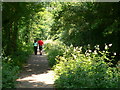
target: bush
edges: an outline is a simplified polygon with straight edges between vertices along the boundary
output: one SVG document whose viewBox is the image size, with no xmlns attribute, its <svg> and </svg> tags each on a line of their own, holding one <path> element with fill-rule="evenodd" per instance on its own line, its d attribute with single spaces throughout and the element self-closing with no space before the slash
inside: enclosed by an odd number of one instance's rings
<svg viewBox="0 0 120 90">
<path fill-rule="evenodd" d="M 64 50 L 65 46 L 63 43 L 56 41 L 52 41 L 52 44 L 51 42 L 46 44 L 45 45 L 45 50 L 47 54 L 50 67 L 51 67 L 56 64 L 56 60 L 55 59 L 57 55 L 62 56 L 65 49 Z"/>
<path fill-rule="evenodd" d="M 13 66 L 11 62 L 10 63 L 11 59 L 12 58 L 4 57 L 3 56 L 2 70 L 2 88 L 15 88 L 16 81 L 18 72 L 19 71 L 19 67 L 17 66 Z M 4 62 L 7 58 L 8 62 L 9 63 Z"/>
<path fill-rule="evenodd" d="M 63 56 L 58 57 L 56 58 L 57 62 L 58 63 L 54 66 L 54 70 L 56 75 L 55 86 L 58 88 L 117 88 L 118 86 L 118 79 L 119 81 L 118 75 L 119 77 L 118 71 L 116 67 L 110 67 L 108 66 L 112 63 L 108 62 L 110 63 L 105 62 L 106 59 L 110 61 L 106 56 L 109 52 L 108 53 L 108 48 L 105 47 L 106 50 L 104 51 L 99 51 L 99 47 L 97 45 L 96 48 L 93 53 L 91 50 L 86 50 L 86 51 L 83 55 L 82 48 L 83 47 L 77 47 L 69 46 L 71 47 L 66 47 L 66 51 L 64 52 Z"/>
<path fill-rule="evenodd" d="M 23 64 L 27 62 L 25 61 L 27 61 L 29 56 L 32 52 L 32 48 L 28 45 L 27 45 L 23 47 L 17 51 L 15 53 L 8 56 L 5 56 L 4 52 L 3 51 L 2 60 L 2 87 L 5 88 L 15 88 L 16 86 L 16 79 L 18 78 L 18 74 L 22 68 Z"/>
<path fill-rule="evenodd" d="M 16 65 L 22 68 L 23 64 L 26 63 L 27 59 L 28 61 L 29 56 L 29 54 L 30 56 L 33 51 L 33 47 L 31 43 L 28 43 L 28 45 L 25 45 L 20 48 L 20 49 L 10 56 L 11 57 L 13 61 L 12 60 L 12 65 Z"/>
<path fill-rule="evenodd" d="M 13 58 L 12 65 L 16 65 L 22 68 L 23 64 L 27 62 L 28 58 L 29 58 L 30 52 L 18 51 L 20 52 L 17 52 L 13 55 L 11 56 L 12 60 Z"/>
</svg>

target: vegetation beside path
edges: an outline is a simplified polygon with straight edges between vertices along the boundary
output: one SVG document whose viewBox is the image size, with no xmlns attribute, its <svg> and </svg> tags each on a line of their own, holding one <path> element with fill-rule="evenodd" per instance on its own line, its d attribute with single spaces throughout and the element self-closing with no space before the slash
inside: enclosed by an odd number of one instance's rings
<svg viewBox="0 0 120 90">
<path fill-rule="evenodd" d="M 100 51 L 99 45 L 95 46 L 95 48 L 93 52 L 89 47 L 89 44 L 87 48 L 81 47 L 79 47 L 67 46 L 64 44 L 60 42 L 56 41 L 51 41 L 54 43 L 48 43 L 46 46 L 46 50 L 48 53 L 48 59 L 50 63 L 49 63 L 52 67 L 54 71 L 56 76 L 55 80 L 55 84 L 56 88 L 117 88 L 119 87 L 120 73 L 120 64 L 118 64 L 114 67 L 110 67 L 113 63 L 110 62 L 112 61 L 114 56 L 111 56 L 112 60 L 108 58 L 109 51 L 108 51 L 111 46 L 111 44 L 107 45 L 105 45 L 105 47 L 103 51 Z M 84 51 L 86 52 L 83 52 Z"/>
<path fill-rule="evenodd" d="M 16 81 L 17 77 L 18 79 L 18 75 L 23 68 L 24 65 L 27 61 L 33 50 L 32 49 L 30 45 L 26 45 L 28 46 L 24 46 L 22 49 L 22 50 L 19 51 L 14 54 L 13 54 L 9 56 L 5 56 L 3 53 L 2 58 L 2 68 L 3 66 L 2 71 L 2 88 L 15 88 L 17 82 Z"/>
</svg>

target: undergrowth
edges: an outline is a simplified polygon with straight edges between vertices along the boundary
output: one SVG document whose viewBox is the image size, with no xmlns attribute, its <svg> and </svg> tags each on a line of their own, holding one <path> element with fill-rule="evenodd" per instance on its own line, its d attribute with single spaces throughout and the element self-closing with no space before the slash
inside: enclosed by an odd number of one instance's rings
<svg viewBox="0 0 120 90">
<path fill-rule="evenodd" d="M 56 59 L 55 61 L 56 56 L 60 55 L 61 56 L 62 56 L 64 51 L 65 51 L 65 45 L 62 43 L 58 41 L 52 41 L 50 42 L 46 44 L 45 44 L 44 48 L 45 46 L 45 50 L 47 54 L 48 60 L 50 67 L 54 67 L 52 66 L 56 64 Z"/>
<path fill-rule="evenodd" d="M 5 56 L 4 51 L 2 53 L 2 88 L 16 88 L 16 84 L 17 84 L 16 80 L 18 77 L 18 75 L 22 69 L 23 64 L 25 64 L 29 56 L 32 52 L 32 49 L 30 45 L 25 45 L 27 46 L 21 47 L 23 48 L 19 50 L 15 52 L 15 53 L 8 56 Z"/>
<path fill-rule="evenodd" d="M 53 44 L 48 44 L 46 45 L 48 49 L 49 50 L 45 50 L 48 51 L 48 58 L 50 63 L 53 67 L 55 74 L 55 84 L 56 88 L 117 88 L 119 87 L 118 83 L 120 78 L 119 77 L 119 69 L 116 68 L 118 67 L 116 64 L 116 67 L 110 67 L 111 64 L 112 66 L 111 60 L 114 60 L 107 57 L 108 56 L 110 52 L 108 52 L 109 47 L 110 46 L 106 45 L 104 50 L 102 51 L 100 51 L 99 45 L 95 46 L 94 52 L 88 48 L 87 48 L 85 52 L 83 54 L 82 48 L 84 47 L 73 47 L 72 45 L 70 46 L 66 46 L 62 44 L 55 45 Z M 110 62 L 105 62 L 105 60 L 109 61 Z M 111 58 L 115 57 L 113 56 L 111 56 Z"/>
</svg>

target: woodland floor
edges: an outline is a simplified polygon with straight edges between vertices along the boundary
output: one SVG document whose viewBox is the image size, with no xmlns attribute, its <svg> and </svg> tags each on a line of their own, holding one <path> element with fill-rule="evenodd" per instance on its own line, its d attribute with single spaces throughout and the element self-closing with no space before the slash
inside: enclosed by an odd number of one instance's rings
<svg viewBox="0 0 120 90">
<path fill-rule="evenodd" d="M 23 71 L 19 74 L 19 77 L 16 81 L 19 83 L 15 86 L 18 88 L 53 88 L 54 86 L 54 73 L 50 68 L 48 64 L 48 61 L 46 56 L 44 52 L 43 55 L 39 55 L 39 53 L 36 55 L 31 55 L 31 56 L 28 61 L 26 65 L 23 67 Z"/>
</svg>

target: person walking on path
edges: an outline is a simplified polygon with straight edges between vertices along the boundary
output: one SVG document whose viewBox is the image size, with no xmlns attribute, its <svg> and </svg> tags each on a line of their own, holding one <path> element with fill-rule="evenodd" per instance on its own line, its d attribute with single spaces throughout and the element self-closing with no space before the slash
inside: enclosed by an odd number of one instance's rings
<svg viewBox="0 0 120 90">
<path fill-rule="evenodd" d="M 41 39 L 38 41 L 39 47 L 40 55 L 42 55 L 42 48 L 43 44 L 44 44 L 42 40 Z"/>
<path fill-rule="evenodd" d="M 38 44 L 36 40 L 35 39 L 33 44 L 34 46 L 34 54 L 37 55 L 37 50 Z"/>
</svg>

